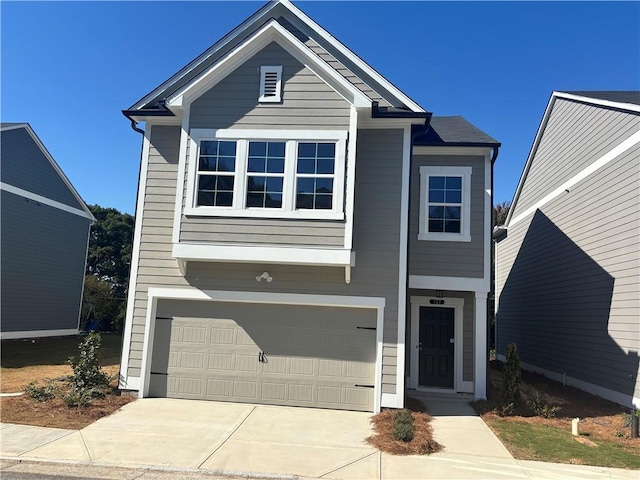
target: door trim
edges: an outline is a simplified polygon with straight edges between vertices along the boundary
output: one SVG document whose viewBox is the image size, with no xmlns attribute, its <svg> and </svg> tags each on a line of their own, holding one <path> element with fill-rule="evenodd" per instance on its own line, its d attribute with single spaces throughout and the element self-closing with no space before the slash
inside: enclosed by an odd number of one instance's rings
<svg viewBox="0 0 640 480">
<path fill-rule="evenodd" d="M 462 369 L 463 357 L 463 319 L 464 299 L 451 297 L 439 298 L 434 297 L 410 296 L 411 310 L 411 342 L 410 367 L 409 388 L 427 391 L 430 390 L 436 391 L 455 392 L 462 391 L 463 383 Z M 427 387 L 421 387 L 419 384 L 419 357 L 418 353 L 419 325 L 419 311 L 420 307 L 449 308 L 454 308 L 454 336 L 455 340 L 454 347 L 454 389 Z"/>
<path fill-rule="evenodd" d="M 147 397 L 149 391 L 152 349 L 154 338 L 157 302 L 161 299 L 228 302 L 233 303 L 245 303 L 339 307 L 350 308 L 364 308 L 375 309 L 377 313 L 376 328 L 376 351 L 374 397 L 374 413 L 378 413 L 381 409 L 382 373 L 382 359 L 385 298 L 379 297 L 369 297 L 280 293 L 236 291 L 202 290 L 195 288 L 177 288 L 149 287 L 148 292 L 148 303 L 146 315 L 141 367 L 139 398 Z"/>
</svg>

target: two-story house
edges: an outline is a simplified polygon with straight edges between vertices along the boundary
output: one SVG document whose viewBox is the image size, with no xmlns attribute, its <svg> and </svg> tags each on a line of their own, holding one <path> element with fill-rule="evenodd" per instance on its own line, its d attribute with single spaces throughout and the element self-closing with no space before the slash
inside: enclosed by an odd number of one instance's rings
<svg viewBox="0 0 640 480">
<path fill-rule="evenodd" d="M 377 411 L 382 407 L 403 407 L 407 388 L 486 397 L 487 329 L 487 294 L 490 290 L 491 170 L 500 144 L 460 117 L 433 117 L 287 0 L 271 1 L 164 83 L 123 112 L 134 126 L 145 121 L 131 276 L 120 383 L 120 388 L 138 391 L 139 395 Z"/>
</svg>

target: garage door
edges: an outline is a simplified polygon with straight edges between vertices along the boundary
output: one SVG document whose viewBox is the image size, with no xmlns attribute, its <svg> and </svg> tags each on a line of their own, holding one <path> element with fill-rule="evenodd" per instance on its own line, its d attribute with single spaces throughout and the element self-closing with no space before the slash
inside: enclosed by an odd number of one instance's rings
<svg viewBox="0 0 640 480">
<path fill-rule="evenodd" d="M 152 356 L 149 396 L 213 400 L 372 411 L 373 407 L 376 348 L 376 311 L 372 309 L 159 300 Z"/>
</svg>

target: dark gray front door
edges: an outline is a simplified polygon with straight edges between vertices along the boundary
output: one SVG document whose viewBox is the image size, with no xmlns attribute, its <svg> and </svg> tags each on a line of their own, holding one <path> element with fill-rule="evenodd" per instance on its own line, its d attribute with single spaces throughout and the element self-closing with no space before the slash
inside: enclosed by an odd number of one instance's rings
<svg viewBox="0 0 640 480">
<path fill-rule="evenodd" d="M 454 308 L 420 307 L 419 320 L 419 339 L 420 343 L 419 356 L 419 386 L 454 388 Z"/>
</svg>

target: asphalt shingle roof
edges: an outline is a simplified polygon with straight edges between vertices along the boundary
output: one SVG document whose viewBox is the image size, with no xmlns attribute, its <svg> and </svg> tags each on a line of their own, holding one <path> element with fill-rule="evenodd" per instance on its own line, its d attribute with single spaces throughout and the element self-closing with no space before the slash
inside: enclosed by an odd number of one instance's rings
<svg viewBox="0 0 640 480">
<path fill-rule="evenodd" d="M 461 116 L 433 116 L 430 122 L 430 126 L 426 133 L 416 137 L 414 141 L 414 145 L 435 145 L 458 144 L 486 144 L 495 145 L 500 143 L 497 140 L 483 132 Z"/>
</svg>

